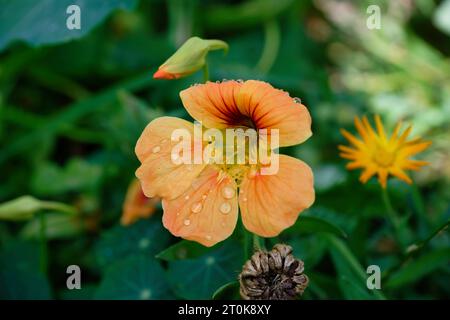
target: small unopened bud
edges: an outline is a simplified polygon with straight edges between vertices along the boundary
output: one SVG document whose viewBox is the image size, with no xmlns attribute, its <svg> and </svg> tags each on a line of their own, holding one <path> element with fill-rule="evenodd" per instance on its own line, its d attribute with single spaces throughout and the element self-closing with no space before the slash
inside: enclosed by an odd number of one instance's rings
<svg viewBox="0 0 450 320">
<path fill-rule="evenodd" d="M 222 49 L 226 51 L 228 50 L 228 45 L 224 41 L 218 40 L 207 40 L 196 37 L 192 37 L 185 42 L 171 57 L 164 62 L 154 74 L 153 77 L 157 79 L 177 79 L 191 74 L 203 68 L 206 62 L 206 57 L 209 51 L 218 50 Z"/>
<path fill-rule="evenodd" d="M 244 264 L 243 269 L 239 277 L 241 298 L 248 300 L 291 300 L 295 299 L 300 295 L 302 295 L 308 284 L 308 277 L 303 273 L 304 269 L 304 265 L 303 261 L 296 259 L 292 254 L 292 247 L 282 244 L 276 244 L 270 252 L 260 251 L 255 252 L 251 258 Z"/>
</svg>

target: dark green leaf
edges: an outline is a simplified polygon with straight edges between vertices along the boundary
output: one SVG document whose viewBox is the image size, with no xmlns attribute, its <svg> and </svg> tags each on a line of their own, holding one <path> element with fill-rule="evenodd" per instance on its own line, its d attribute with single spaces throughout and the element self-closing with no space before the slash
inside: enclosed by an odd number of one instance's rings
<svg viewBox="0 0 450 320">
<path fill-rule="evenodd" d="M 137 0 L 110 0 L 106 1 L 100 0 L 46 0 L 42 1 L 28 0 L 17 0 L 13 1 L 5 0 L 0 0 L 0 34 L 2 35 L 0 39 L 0 50 L 2 49 L 13 40 L 22 40 L 34 45 L 40 45 L 61 42 L 81 37 L 86 34 L 114 10 L 119 8 L 130 9 L 136 5 Z M 71 14 L 66 13 L 67 8 L 71 5 L 78 5 L 80 9 L 80 18 L 81 22 L 80 29 L 69 29 L 66 24 L 66 20 Z"/>
<path fill-rule="evenodd" d="M 345 238 L 347 237 L 346 233 L 341 229 L 330 222 L 320 218 L 309 216 L 302 216 L 302 214 L 295 224 L 295 225 L 285 231 L 286 234 L 293 234 L 312 233 L 316 233 L 320 232 L 329 233 Z"/>
<path fill-rule="evenodd" d="M 440 267 L 448 264 L 450 260 L 450 248 L 444 248 L 442 249 L 437 249 L 434 251 L 421 256 L 414 260 L 398 271 L 391 276 L 386 285 L 386 287 L 391 288 L 397 288 L 411 283 L 422 278 Z"/>
<path fill-rule="evenodd" d="M 95 299 L 122 300 L 132 300 L 167 299 L 172 298 L 164 270 L 154 258 L 139 254 L 137 255 L 132 255 L 122 260 L 115 263 L 108 268 L 95 295 Z"/>
<path fill-rule="evenodd" d="M 240 299 L 239 288 L 240 290 L 240 285 L 238 281 L 233 281 L 224 285 L 215 291 L 212 297 L 215 300 L 236 300 Z"/>
<path fill-rule="evenodd" d="M 102 236 L 96 248 L 97 260 L 101 267 L 104 267 L 115 261 L 122 259 L 131 254 L 142 253 L 152 257 L 168 244 L 170 236 L 168 232 L 164 230 L 159 219 L 155 218 L 148 220 L 141 220 L 132 225 L 127 227 L 117 226 L 106 232 Z"/>
<path fill-rule="evenodd" d="M 366 273 L 360 263 L 343 241 L 331 235 L 327 235 L 330 253 L 336 268 L 337 273 L 341 290 L 345 296 L 351 299 L 358 297 L 362 298 L 369 296 L 375 299 L 385 299 L 384 295 L 378 290 L 368 290 L 366 283 L 368 275 Z M 361 295 L 361 292 L 365 292 L 365 295 Z"/>
<path fill-rule="evenodd" d="M 51 299 L 50 287 L 47 279 L 39 270 L 39 251 L 38 246 L 32 243 L 24 242 L 26 243 L 9 243 L 0 253 L 0 299 L 10 299 L 14 300 L 21 299 Z"/>
<path fill-rule="evenodd" d="M 203 246 L 195 242 L 186 240 L 181 240 L 181 241 L 165 249 L 161 252 L 156 255 L 155 257 L 163 260 L 170 261 L 196 258 L 209 252 L 213 250 L 213 249 Z"/>
<path fill-rule="evenodd" d="M 242 249 L 238 244 L 228 241 L 222 245 L 195 259 L 179 260 L 169 262 L 169 279 L 172 284 L 174 291 L 181 297 L 187 299 L 209 299 L 219 287 L 237 278 L 243 263 L 243 256 Z"/>
</svg>

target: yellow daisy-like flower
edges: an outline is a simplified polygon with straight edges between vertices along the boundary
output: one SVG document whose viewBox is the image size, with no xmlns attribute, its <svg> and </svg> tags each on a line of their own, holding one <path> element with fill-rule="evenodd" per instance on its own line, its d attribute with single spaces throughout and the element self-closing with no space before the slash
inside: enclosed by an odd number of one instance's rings
<svg viewBox="0 0 450 320">
<path fill-rule="evenodd" d="M 349 170 L 363 168 L 364 170 L 359 178 L 362 183 L 366 183 L 370 178 L 376 174 L 382 187 L 386 188 L 387 179 L 390 174 L 410 184 L 412 183 L 411 178 L 406 174 L 405 170 L 420 170 L 422 166 L 428 165 L 429 162 L 409 159 L 410 157 L 426 149 L 432 143 L 418 138 L 407 140 L 411 130 L 411 125 L 399 136 L 399 133 L 402 123 L 398 122 L 391 136 L 388 138 L 385 132 L 383 125 L 379 116 L 375 114 L 376 132 L 371 126 L 366 116 L 361 119 L 355 117 L 354 122 L 361 139 L 359 139 L 342 128 L 341 132 L 353 147 L 339 145 L 340 155 L 343 158 L 353 160 L 345 166 Z"/>
</svg>

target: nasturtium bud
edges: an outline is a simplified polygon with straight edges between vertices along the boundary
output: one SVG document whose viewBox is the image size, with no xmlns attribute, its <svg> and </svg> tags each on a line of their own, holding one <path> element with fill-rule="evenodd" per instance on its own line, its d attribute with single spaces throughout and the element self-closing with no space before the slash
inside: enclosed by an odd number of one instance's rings
<svg viewBox="0 0 450 320">
<path fill-rule="evenodd" d="M 4 203 L 0 204 L 0 220 L 6 220 L 15 221 L 28 220 L 32 218 L 38 212 L 42 210 L 46 210 L 72 214 L 76 213 L 76 209 L 70 206 L 63 203 L 48 201 L 43 201 L 35 198 L 31 196 L 26 195 L 9 201 Z"/>
<path fill-rule="evenodd" d="M 191 37 L 168 59 L 164 62 L 154 74 L 153 77 L 157 79 L 176 79 L 187 76 L 203 68 L 206 62 L 206 57 L 209 51 L 218 50 L 223 49 L 226 53 L 228 50 L 228 44 L 220 40 L 208 40 L 197 37 Z"/>
</svg>

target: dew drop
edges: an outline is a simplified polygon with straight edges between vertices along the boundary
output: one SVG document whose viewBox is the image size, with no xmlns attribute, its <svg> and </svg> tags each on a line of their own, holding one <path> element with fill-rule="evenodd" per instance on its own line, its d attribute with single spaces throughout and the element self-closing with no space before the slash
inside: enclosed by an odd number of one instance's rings
<svg viewBox="0 0 450 320">
<path fill-rule="evenodd" d="M 231 205 L 227 202 L 223 202 L 225 203 L 222 203 L 219 209 L 223 214 L 228 214 L 231 210 Z"/>
<path fill-rule="evenodd" d="M 222 188 L 222 196 L 226 199 L 231 199 L 233 198 L 235 194 L 235 190 L 231 187 L 227 187 L 229 186 Z"/>
<path fill-rule="evenodd" d="M 159 146 L 155 146 L 154 148 L 153 146 L 152 152 L 154 153 L 158 153 L 161 149 L 161 147 Z"/>
<path fill-rule="evenodd" d="M 195 203 L 194 203 L 191 208 L 191 211 L 194 213 L 199 213 L 202 209 L 202 204 L 199 202 Z"/>
<path fill-rule="evenodd" d="M 244 202 L 247 202 L 247 198 L 245 196 L 243 199 Z"/>
<path fill-rule="evenodd" d="M 190 196 L 189 198 L 189 195 L 186 195 L 185 198 L 185 200 L 189 200 Z"/>
<path fill-rule="evenodd" d="M 207 197 L 207 195 L 205 193 L 203 196 L 202 194 L 202 198 L 204 201 Z"/>
<path fill-rule="evenodd" d="M 212 238 L 212 236 L 210 235 L 206 235 L 206 239 L 209 240 L 213 239 Z"/>
<path fill-rule="evenodd" d="M 189 219 L 185 219 L 184 221 L 184 225 L 187 226 L 188 226 L 192 223 L 191 222 Z"/>
<path fill-rule="evenodd" d="M 295 103 L 297 103 L 301 104 L 302 102 L 302 100 L 300 98 L 296 97 L 293 98 L 293 99 Z"/>
</svg>

